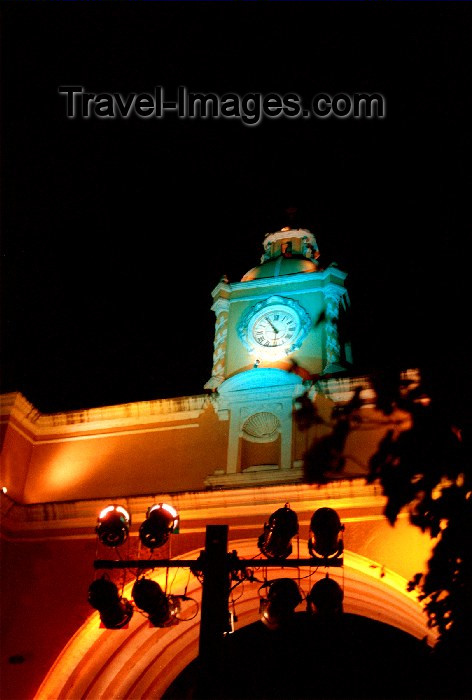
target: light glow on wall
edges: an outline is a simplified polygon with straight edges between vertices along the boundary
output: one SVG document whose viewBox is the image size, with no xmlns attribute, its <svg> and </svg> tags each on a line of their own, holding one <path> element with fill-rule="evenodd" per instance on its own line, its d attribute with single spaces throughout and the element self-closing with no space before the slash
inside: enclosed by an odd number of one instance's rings
<svg viewBox="0 0 472 700">
<path fill-rule="evenodd" d="M 74 440 L 59 446 L 55 445 L 42 447 L 40 452 L 32 458 L 47 465 L 46 475 L 42 472 L 42 476 L 38 486 L 48 494 L 50 489 L 67 494 L 68 490 L 77 487 L 86 482 L 95 474 L 101 470 L 106 475 L 107 465 L 110 460 L 110 444 L 105 450 L 103 445 L 99 449 L 83 440 Z"/>
</svg>

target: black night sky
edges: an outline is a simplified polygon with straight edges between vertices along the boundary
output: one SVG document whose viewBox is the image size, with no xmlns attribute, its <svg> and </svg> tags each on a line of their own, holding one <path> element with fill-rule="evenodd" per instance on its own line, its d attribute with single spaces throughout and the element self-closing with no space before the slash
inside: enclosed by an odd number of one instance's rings
<svg viewBox="0 0 472 700">
<path fill-rule="evenodd" d="M 20 391 L 44 413 L 201 392 L 211 372 L 214 322 L 210 293 L 224 272 L 234 282 L 259 261 L 264 234 L 286 224 L 286 207 L 297 207 L 299 223 L 315 232 L 325 265 L 335 260 L 348 273 L 355 372 L 384 367 L 469 366 L 468 327 L 471 154 L 470 119 L 471 3 L 248 2 L 4 3 L 2 7 L 2 356 L 1 391 Z M 192 91 L 222 93 L 299 93 L 307 102 L 317 93 L 381 92 L 387 100 L 386 119 L 266 119 L 252 128 L 231 120 L 180 120 L 170 113 L 164 119 L 68 120 L 60 85 L 82 85 L 91 92 L 149 92 L 161 84 L 171 99 L 180 84 Z"/>
</svg>

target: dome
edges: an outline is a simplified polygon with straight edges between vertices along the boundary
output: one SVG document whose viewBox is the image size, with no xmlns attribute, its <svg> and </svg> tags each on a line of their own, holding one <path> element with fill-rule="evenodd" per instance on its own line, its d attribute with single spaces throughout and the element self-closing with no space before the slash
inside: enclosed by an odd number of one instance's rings
<svg viewBox="0 0 472 700">
<path fill-rule="evenodd" d="M 241 281 L 251 281 L 256 279 L 281 276 L 285 275 L 317 271 L 318 267 L 316 263 L 303 257 L 297 258 L 286 258 L 279 256 L 251 269 L 242 277 Z"/>
<path fill-rule="evenodd" d="M 318 248 L 314 235 L 307 229 L 294 229 L 286 227 L 278 231 L 266 234 L 264 241 L 264 253 L 261 259 L 261 264 L 251 269 L 242 277 L 241 282 L 250 281 L 263 278 L 267 278 L 293 274 L 317 271 L 318 265 L 316 261 L 319 256 Z"/>
</svg>

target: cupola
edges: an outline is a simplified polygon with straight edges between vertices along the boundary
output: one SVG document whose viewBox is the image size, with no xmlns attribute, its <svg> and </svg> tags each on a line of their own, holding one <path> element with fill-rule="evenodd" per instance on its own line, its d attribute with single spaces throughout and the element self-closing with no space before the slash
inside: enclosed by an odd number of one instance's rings
<svg viewBox="0 0 472 700">
<path fill-rule="evenodd" d="M 285 227 L 275 232 L 266 234 L 263 244 L 264 250 L 261 260 L 261 264 L 251 269 L 240 280 L 244 282 L 262 278 L 267 278 L 309 272 L 314 272 L 318 270 L 318 262 L 319 252 L 315 237 L 308 229 Z"/>
</svg>

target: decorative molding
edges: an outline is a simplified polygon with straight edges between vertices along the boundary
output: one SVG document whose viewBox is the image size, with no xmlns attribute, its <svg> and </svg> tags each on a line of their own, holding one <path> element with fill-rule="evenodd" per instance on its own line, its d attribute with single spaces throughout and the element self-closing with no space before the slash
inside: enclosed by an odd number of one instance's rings
<svg viewBox="0 0 472 700">
<path fill-rule="evenodd" d="M 351 515 L 355 514 L 356 509 L 377 508 L 380 518 L 384 519 L 382 513 L 386 500 L 379 485 L 367 485 L 364 478 L 331 480 L 328 484 L 315 487 L 302 483 L 303 478 L 302 469 L 281 470 L 275 469 L 269 471 L 228 474 L 216 471 L 205 479 L 206 491 L 181 493 L 167 493 L 157 492 L 142 495 L 29 504 L 16 503 L 7 495 L 0 493 L 2 536 L 9 540 L 95 538 L 93 529 L 98 513 L 111 502 L 120 503 L 131 513 L 132 522 L 136 524 L 143 520 L 150 504 L 158 502 L 171 502 L 178 511 L 183 523 L 204 518 L 206 523 L 219 519 L 230 511 L 234 520 L 261 513 L 261 509 L 274 509 L 288 500 L 294 508 L 310 511 L 328 501 L 334 509 L 348 509 Z M 266 488 L 253 489 L 256 484 Z M 132 531 L 136 532 L 137 525 L 133 525 Z"/>
<path fill-rule="evenodd" d="M 326 366 L 324 371 L 342 371 L 344 368 L 341 363 L 341 347 L 339 342 L 337 321 L 339 317 L 339 304 L 341 300 L 346 292 L 345 288 L 329 283 L 323 291 L 326 304 L 326 321 L 325 325 L 326 339 L 325 343 L 326 353 Z"/>
<path fill-rule="evenodd" d="M 9 414 L 17 410 L 22 416 L 28 416 L 31 422 L 35 422 L 38 417 L 42 415 L 39 410 L 35 408 L 33 404 L 28 401 L 20 392 L 11 392 L 11 393 L 0 394 L 0 405 L 2 414 Z"/>
<path fill-rule="evenodd" d="M 270 241 L 264 242 L 264 252 L 262 256 L 261 255 L 260 263 L 262 264 L 270 259 L 272 255 L 272 241 L 268 240 Z"/>
<path fill-rule="evenodd" d="M 286 405 L 282 402 L 273 403 L 274 401 L 269 401 L 259 401 L 256 403 L 251 400 L 250 405 L 242 406 L 240 409 L 240 417 L 243 422 L 255 414 L 265 412 L 272 413 L 280 420 L 283 418 L 286 412 Z"/>
<path fill-rule="evenodd" d="M 278 465 L 274 464 L 262 464 L 260 465 L 253 465 L 248 467 L 243 470 L 244 473 L 250 472 L 273 471 L 277 470 L 279 469 Z"/>
<path fill-rule="evenodd" d="M 321 271 L 305 272 L 295 273 L 274 278 L 273 277 L 256 279 L 243 282 L 235 282 L 231 283 L 231 290 L 233 293 L 241 290 L 245 290 L 249 288 L 256 288 L 273 287 L 275 283 L 279 287 L 289 285 L 296 285 L 303 281 L 304 285 L 311 281 L 317 283 L 316 289 L 323 290 L 323 283 L 334 275 L 340 279 L 341 286 L 348 274 L 336 267 L 329 267 Z M 245 300 L 250 297 L 238 296 L 230 300 L 231 302 Z M 301 292 L 297 288 L 297 294 Z"/>
<path fill-rule="evenodd" d="M 267 233 L 263 242 L 264 252 L 261 258 L 261 264 L 280 255 L 282 247 L 273 245 L 279 242 L 285 242 L 288 240 L 295 240 L 301 242 L 296 252 L 302 254 L 305 258 L 313 260 L 319 257 L 318 248 L 315 237 L 308 229 L 293 228 L 287 227 L 275 232 Z"/>
<path fill-rule="evenodd" d="M 92 431 L 128 428 L 132 432 L 135 425 L 137 431 L 156 423 L 197 419 L 208 405 L 209 400 L 207 395 L 200 395 L 140 402 L 51 414 L 43 414 L 33 407 L 20 393 L 1 396 L 2 408 L 2 423 L 7 423 L 19 432 L 23 429 L 29 433 L 31 442 L 41 441 L 48 436 L 65 439 L 78 434 L 87 435 Z M 120 434 L 118 430 L 107 435 Z"/>
<path fill-rule="evenodd" d="M 310 236 L 303 236 L 302 241 L 302 253 L 306 258 L 311 259 L 317 259 L 320 255 L 316 240 L 314 236 L 311 233 Z"/>
<path fill-rule="evenodd" d="M 228 294 L 232 291 L 231 290 L 232 285 L 228 280 L 226 276 L 223 276 L 213 290 L 212 293 L 213 298 L 215 298 L 220 292 L 224 292 Z"/>
<path fill-rule="evenodd" d="M 225 343 L 227 336 L 227 328 L 225 325 L 222 330 L 215 335 L 214 346 L 214 348 Z"/>
<path fill-rule="evenodd" d="M 326 299 L 334 302 L 339 303 L 339 302 L 343 296 L 347 295 L 347 290 L 343 287 L 330 283 L 323 288 L 323 293 Z"/>
<path fill-rule="evenodd" d="M 204 387 L 207 390 L 216 391 L 221 384 L 224 380 L 224 376 L 217 374 L 217 367 L 215 367 L 215 372 L 205 384 Z M 210 398 L 214 399 L 213 394 Z"/>
<path fill-rule="evenodd" d="M 308 229 L 297 228 L 295 229 L 289 228 L 285 230 L 279 230 L 274 232 L 266 233 L 263 244 L 265 248 L 268 243 L 272 243 L 276 241 L 289 239 L 293 238 L 298 239 L 302 238 L 306 238 L 312 242 L 316 242 L 315 237 Z"/>
<path fill-rule="evenodd" d="M 215 351 L 213 354 L 213 361 L 215 365 L 219 360 L 223 358 L 225 353 L 225 349 L 221 346 L 219 346 Z"/>
<path fill-rule="evenodd" d="M 226 325 L 228 319 L 226 315 L 220 314 L 217 318 L 215 324 L 215 333 L 218 332 L 218 331 L 221 327 Z"/>
<path fill-rule="evenodd" d="M 330 267 L 320 271 L 295 273 L 275 278 L 271 277 L 258 279 L 242 282 L 233 282 L 231 285 L 232 298 L 228 299 L 221 299 L 229 304 L 260 299 L 262 293 L 246 293 L 249 288 L 254 288 L 258 289 L 268 287 L 274 287 L 275 283 L 278 288 L 286 286 L 290 287 L 290 294 L 292 289 L 298 296 L 302 294 L 312 294 L 318 292 L 323 293 L 327 280 L 329 280 L 335 275 L 340 281 L 328 282 L 328 285 L 338 286 L 346 292 L 343 300 L 348 301 L 347 291 L 343 286 L 347 274 L 336 267 Z M 239 295 L 238 292 L 246 292 Z M 303 281 L 303 285 L 299 284 Z M 307 286 L 311 281 L 311 285 Z"/>
<path fill-rule="evenodd" d="M 263 486 L 282 484 L 301 484 L 303 480 L 303 471 L 300 469 L 283 470 L 278 468 L 270 470 L 256 471 L 245 470 L 244 472 L 234 473 L 217 474 L 209 475 L 205 480 L 205 486 L 208 488 L 227 488 Z"/>
<path fill-rule="evenodd" d="M 270 393 L 271 400 L 278 400 L 280 396 L 292 397 L 293 393 L 298 387 L 302 387 L 302 379 L 297 375 L 278 368 L 261 368 L 259 367 L 235 374 L 224 381 L 219 390 L 220 397 L 224 398 L 241 400 L 246 401 L 248 397 L 252 399 L 261 400 L 261 394 Z M 256 395 L 251 393 L 260 389 L 260 393 Z"/>
<path fill-rule="evenodd" d="M 211 308 L 215 313 L 217 317 L 221 314 L 229 311 L 230 300 L 225 298 L 219 297 L 214 302 Z"/>
<path fill-rule="evenodd" d="M 80 441 L 88 441 L 98 439 L 115 439 L 130 435 L 147 434 L 158 432 L 166 432 L 175 430 L 190 429 L 195 429 L 200 427 L 198 423 L 190 423 L 171 426 L 142 428 L 138 428 L 125 430 L 117 430 L 113 432 L 98 434 L 87 434 L 71 436 L 72 435 L 62 436 L 57 438 L 43 439 L 31 441 L 34 444 L 39 444 L 43 445 L 50 444 L 61 444 Z M 189 415 L 187 414 L 186 419 L 197 418 L 199 414 Z"/>
<path fill-rule="evenodd" d="M 229 306 L 229 299 L 218 297 L 211 308 L 216 314 L 215 328 L 213 362 L 212 375 L 208 381 L 204 384 L 204 390 L 215 392 L 220 385 L 224 380 L 224 359 L 226 351 L 227 326 Z"/>
<path fill-rule="evenodd" d="M 321 379 L 316 382 L 319 392 L 330 398 L 336 404 L 343 404 L 349 402 L 352 398 L 356 389 L 361 386 L 360 399 L 363 406 L 373 406 L 375 399 L 375 394 L 368 376 L 350 376 L 339 378 Z M 409 386 L 410 389 L 414 388 L 420 384 L 420 371 L 417 369 L 410 369 L 400 373 L 400 380 Z"/>
</svg>

